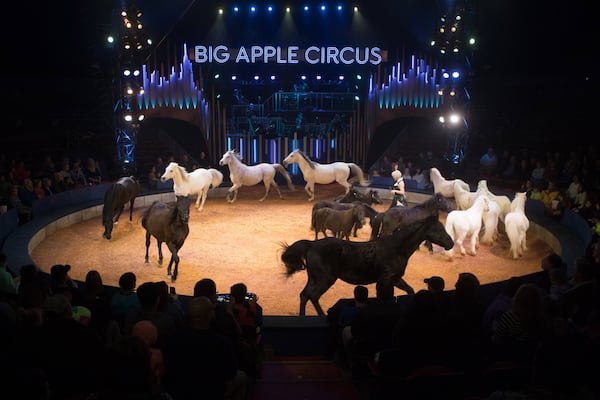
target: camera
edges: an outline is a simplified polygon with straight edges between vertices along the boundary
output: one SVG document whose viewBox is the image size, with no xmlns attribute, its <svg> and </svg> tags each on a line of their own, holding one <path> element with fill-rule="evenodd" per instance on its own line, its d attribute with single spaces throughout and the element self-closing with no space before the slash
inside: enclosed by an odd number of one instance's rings
<svg viewBox="0 0 600 400">
<path fill-rule="evenodd" d="M 229 302 L 230 300 L 230 294 L 228 293 L 226 293 L 221 294 L 217 294 L 217 301 L 220 302 Z M 255 298 L 255 294 L 250 292 L 247 292 L 245 296 L 245 300 L 250 300 L 254 298 Z"/>
</svg>

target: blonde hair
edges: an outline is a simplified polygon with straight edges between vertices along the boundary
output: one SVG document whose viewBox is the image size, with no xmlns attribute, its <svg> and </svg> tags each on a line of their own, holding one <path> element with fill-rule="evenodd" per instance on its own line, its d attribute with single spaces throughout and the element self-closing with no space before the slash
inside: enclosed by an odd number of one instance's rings
<svg viewBox="0 0 600 400">
<path fill-rule="evenodd" d="M 391 175 L 393 179 L 398 180 L 401 178 L 402 178 L 402 174 L 400 170 L 395 170 L 393 171 L 392 171 Z"/>
</svg>

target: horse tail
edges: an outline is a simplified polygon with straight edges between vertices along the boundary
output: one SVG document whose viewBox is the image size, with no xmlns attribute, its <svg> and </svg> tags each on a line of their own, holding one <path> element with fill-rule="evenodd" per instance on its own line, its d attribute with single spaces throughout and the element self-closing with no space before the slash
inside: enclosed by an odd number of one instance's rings
<svg viewBox="0 0 600 400">
<path fill-rule="evenodd" d="M 281 259 L 285 266 L 286 270 L 286 276 L 290 276 L 299 271 L 306 269 L 306 256 L 309 249 L 311 248 L 313 241 L 307 240 L 299 240 L 290 245 L 284 243 L 282 244 L 283 252 L 281 256 Z"/>
<path fill-rule="evenodd" d="M 274 163 L 273 166 L 276 170 L 278 172 L 284 177 L 287 183 L 289 189 L 293 191 L 295 188 L 293 184 L 292 180 L 287 170 L 282 165 L 278 163 Z"/>
<path fill-rule="evenodd" d="M 354 163 L 347 163 L 354 175 L 358 176 L 360 186 L 364 187 L 368 186 L 368 183 L 365 178 L 363 170 L 356 164 Z"/>
<path fill-rule="evenodd" d="M 370 221 L 371 229 L 371 233 L 370 240 L 372 240 L 376 239 L 379 235 L 381 227 L 383 217 L 384 213 L 377 213 Z"/>
<path fill-rule="evenodd" d="M 218 170 L 214 168 L 209 168 L 208 170 L 211 174 L 212 175 L 212 179 L 211 186 L 214 188 L 218 187 L 222 184 L 223 180 L 223 174 Z"/>
</svg>

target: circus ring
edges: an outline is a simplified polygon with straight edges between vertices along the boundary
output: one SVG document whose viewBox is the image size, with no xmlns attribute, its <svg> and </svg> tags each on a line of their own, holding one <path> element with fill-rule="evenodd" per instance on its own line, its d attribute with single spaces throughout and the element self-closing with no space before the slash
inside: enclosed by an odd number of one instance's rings
<svg viewBox="0 0 600 400">
<path fill-rule="evenodd" d="M 317 316 L 312 306 L 308 304 L 306 317 L 298 317 L 299 294 L 306 282 L 306 273 L 300 272 L 287 279 L 280 259 L 281 244 L 315 237 L 309 226 L 311 205 L 301 185 L 292 192 L 282 185 L 283 201 L 273 189 L 265 202 L 257 202 L 264 192 L 263 185 L 241 188 L 236 203 L 230 204 L 225 201 L 227 187 L 211 189 L 203 212 L 191 209 L 190 234 L 179 253 L 181 259 L 177 281 L 171 282 L 166 273 L 166 264 L 171 253 L 164 247 L 165 263 L 158 267 L 156 244 L 153 239 L 150 249 L 150 264 L 144 264 L 145 234 L 140 222 L 142 210 L 156 200 L 166 202 L 174 200 L 173 192 L 167 189 L 156 193 L 144 193 L 136 199 L 132 223 L 124 212 L 114 230 L 112 240 L 103 239 L 101 218 L 103 186 L 88 187 L 61 194 L 65 197 L 38 201 L 34 220 L 16 229 L 5 237 L 3 248 L 11 267 L 34 263 L 47 273 L 53 264 L 71 264 L 71 277 L 82 282 L 90 269 L 99 270 L 109 291 L 115 291 L 121 273 L 132 271 L 137 275 L 138 283 L 164 280 L 174 287 L 184 303 L 192 293 L 195 282 L 204 277 L 214 279 L 220 292 L 228 292 L 231 285 L 237 282 L 245 282 L 250 291 L 257 293 L 265 314 L 264 338 L 281 351 L 290 350 L 286 343 L 295 343 L 293 352 L 303 353 L 324 350 L 327 325 L 325 318 Z M 524 276 L 540 273 L 540 259 L 553 251 L 561 254 L 582 252 L 585 248 L 575 234 L 565 229 L 557 233 L 557 227 L 544 225 L 552 222 L 530 217 L 531 226 L 528 232 L 529 251 L 520 259 L 514 260 L 508 257 L 508 241 L 503 233 L 495 246 L 481 246 L 476 256 L 455 256 L 454 261 L 448 261 L 438 246 L 430 256 L 424 247 L 415 252 L 409 261 L 404 279 L 417 291 L 424 288 L 423 278 L 436 275 L 445 278 L 447 290 L 452 290 L 459 272 L 473 272 L 481 280 L 483 292 L 492 295 L 503 281 L 512 276 Z M 325 311 L 339 299 L 352 297 L 353 286 L 339 281 L 320 298 Z M 316 200 L 331 199 L 344 192 L 338 184 L 316 185 Z M 409 203 L 419 203 L 430 197 L 428 193 L 408 192 Z M 373 205 L 379 212 L 388 208 L 388 189 L 376 189 L 385 200 L 383 205 Z M 367 225 L 354 240 L 368 240 L 371 228 Z M 368 285 L 371 296 L 375 294 L 375 285 Z M 406 298 L 405 293 L 396 288 L 396 295 Z"/>
</svg>

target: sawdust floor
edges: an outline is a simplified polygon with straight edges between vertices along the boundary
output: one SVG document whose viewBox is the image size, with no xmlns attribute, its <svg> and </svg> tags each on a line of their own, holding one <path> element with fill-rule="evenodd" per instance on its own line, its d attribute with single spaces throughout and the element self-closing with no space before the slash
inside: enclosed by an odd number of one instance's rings
<svg viewBox="0 0 600 400">
<path fill-rule="evenodd" d="M 115 227 L 110 242 L 102 237 L 103 229 L 100 217 L 82 222 L 56 232 L 40 243 L 32 252 L 33 261 L 47 272 L 53 264 L 71 264 L 71 277 L 82 281 L 89 270 L 100 270 L 105 284 L 118 287 L 118 279 L 124 272 L 131 271 L 137 275 L 138 285 L 144 282 L 165 280 L 181 294 L 191 295 L 196 281 L 205 277 L 215 280 L 219 292 L 228 292 L 231 285 L 238 282 L 246 283 L 250 292 L 256 292 L 266 315 L 298 315 L 299 294 L 306 282 L 306 273 L 300 272 L 288 278 L 284 274 L 285 269 L 280 260 L 282 242 L 290 244 L 299 239 L 314 239 L 314 233 L 310 228 L 311 203 L 301 185 L 291 192 L 285 187 L 280 188 L 285 199 L 279 199 L 274 189 L 263 203 L 257 200 L 265 193 L 261 184 L 253 187 L 241 187 L 236 203 L 227 203 L 224 198 L 209 195 L 203 211 L 191 210 L 190 233 L 179 253 L 181 259 L 177 280 L 172 283 L 166 272 L 170 251 L 163 245 L 165 261 L 162 266 L 157 264 L 158 255 L 154 239 L 150 248 L 150 264 L 144 264 L 145 246 L 145 232 L 140 223 L 142 208 L 135 208 L 132 222 L 123 214 L 120 221 Z M 404 279 L 417 291 L 425 287 L 424 278 L 434 275 L 444 277 L 447 288 L 452 289 L 459 272 L 473 272 L 484 284 L 539 271 L 541 258 L 550 253 L 552 249 L 537 237 L 528 236 L 528 252 L 518 261 L 508 257 L 509 244 L 501 224 L 499 241 L 494 246 L 481 246 L 476 256 L 456 256 L 452 262 L 444 256 L 442 248 L 435 246 L 433 256 L 423 246 L 410 258 Z M 320 302 L 325 311 L 340 298 L 352 298 L 354 286 L 338 280 L 322 297 Z M 343 193 L 343 188 L 337 184 L 316 186 L 316 200 L 330 200 Z M 367 241 L 371 232 L 368 223 L 353 240 Z M 310 303 L 307 307 L 307 315 L 317 315 Z M 389 204 L 373 205 L 379 211 L 384 211 Z M 376 294 L 374 285 L 368 285 L 371 295 Z M 403 295 L 403 291 L 396 289 L 396 295 Z"/>
</svg>

